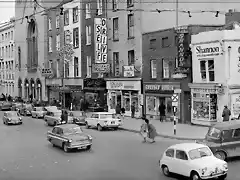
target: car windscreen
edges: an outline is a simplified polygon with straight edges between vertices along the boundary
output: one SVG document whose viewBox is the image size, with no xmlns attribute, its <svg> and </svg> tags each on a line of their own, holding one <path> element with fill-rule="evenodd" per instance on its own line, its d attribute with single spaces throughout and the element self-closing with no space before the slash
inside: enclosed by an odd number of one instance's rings
<svg viewBox="0 0 240 180">
<path fill-rule="evenodd" d="M 115 115 L 113 114 L 101 114 L 100 117 L 102 119 L 115 118 Z"/>
<path fill-rule="evenodd" d="M 82 127 L 75 127 L 71 128 L 67 128 L 63 130 L 63 132 L 65 135 L 74 134 L 82 133 L 83 132 L 81 128 Z"/>
<path fill-rule="evenodd" d="M 8 112 L 7 115 L 9 117 L 14 117 L 18 116 L 18 113 L 16 112 Z"/>
<path fill-rule="evenodd" d="M 210 137 L 214 138 L 219 139 L 221 135 L 221 130 L 220 130 L 216 128 L 212 127 L 213 128 L 210 128 L 207 135 Z"/>
<path fill-rule="evenodd" d="M 76 117 L 83 116 L 83 112 L 81 111 L 73 111 L 71 112 L 74 117 Z"/>
<path fill-rule="evenodd" d="M 211 150 L 210 149 L 206 147 L 204 147 L 200 148 L 194 149 L 188 152 L 190 159 L 194 160 L 195 159 L 201 158 L 207 156 L 211 156 L 212 154 Z"/>
<path fill-rule="evenodd" d="M 61 116 L 62 112 L 60 111 L 58 112 L 53 112 L 54 116 L 59 117 Z"/>
<path fill-rule="evenodd" d="M 36 111 L 43 111 L 45 109 L 42 107 L 35 107 Z"/>
</svg>

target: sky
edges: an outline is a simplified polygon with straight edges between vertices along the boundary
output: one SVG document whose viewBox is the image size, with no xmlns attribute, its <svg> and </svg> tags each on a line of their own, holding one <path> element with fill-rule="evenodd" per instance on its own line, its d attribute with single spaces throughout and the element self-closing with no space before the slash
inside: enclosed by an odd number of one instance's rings
<svg viewBox="0 0 240 180">
<path fill-rule="evenodd" d="M 0 0 L 0 22 L 4 22 L 9 21 L 11 17 L 14 17 L 15 11 L 14 6 L 15 8 L 15 5 L 14 1 L 16 0 Z"/>
</svg>

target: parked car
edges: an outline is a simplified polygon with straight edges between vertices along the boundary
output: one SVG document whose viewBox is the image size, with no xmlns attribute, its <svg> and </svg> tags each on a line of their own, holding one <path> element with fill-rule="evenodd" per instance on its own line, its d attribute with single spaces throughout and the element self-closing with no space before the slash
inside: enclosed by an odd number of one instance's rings
<svg viewBox="0 0 240 180">
<path fill-rule="evenodd" d="M 159 167 L 161 168 L 164 175 L 169 177 L 171 173 L 179 174 L 186 177 L 190 177 L 190 180 L 196 180 L 209 179 L 218 178 L 219 180 L 223 180 L 227 177 L 228 167 L 228 163 L 215 157 L 212 152 L 208 146 L 202 144 L 192 143 L 182 143 L 180 144 L 172 145 L 163 153 L 162 157 L 159 161 Z"/>
<path fill-rule="evenodd" d="M 225 160 L 229 157 L 233 157 L 240 156 L 240 121 L 238 120 L 232 120 L 234 121 L 222 122 L 217 124 L 209 128 L 208 132 L 206 135 L 204 140 L 195 142 L 200 143 L 207 145 L 212 151 L 216 157 L 220 159 Z"/>
<path fill-rule="evenodd" d="M 86 113 L 83 111 L 70 111 L 69 114 L 69 116 L 73 118 L 73 123 L 76 124 L 81 125 L 85 125 L 86 124 L 85 121 L 86 117 Z"/>
<path fill-rule="evenodd" d="M 99 131 L 104 130 L 102 129 L 112 128 L 116 130 L 122 125 L 122 123 L 121 119 L 116 117 L 115 114 L 107 112 L 94 112 L 96 113 L 92 113 L 91 117 L 87 117 L 85 120 L 86 128 L 92 127 L 96 127 Z"/>
<path fill-rule="evenodd" d="M 19 102 L 13 102 L 12 105 L 12 109 L 11 107 L 12 111 L 19 111 L 19 110 L 22 106 L 23 103 Z"/>
<path fill-rule="evenodd" d="M 28 103 L 26 104 L 22 104 L 22 105 L 19 109 L 19 114 L 25 116 L 31 115 L 31 113 L 33 109 L 33 108 L 32 104 Z"/>
<path fill-rule="evenodd" d="M 80 126 L 73 124 L 63 124 L 65 125 L 60 125 L 56 126 L 51 130 L 53 131 L 48 131 L 47 136 L 48 141 L 54 145 L 52 146 L 57 146 L 63 148 L 64 151 L 67 152 L 72 149 L 87 149 L 87 150 L 91 149 L 92 143 L 92 137 L 89 135 L 83 132 L 83 131 Z"/>
<path fill-rule="evenodd" d="M 65 123 L 65 121 L 63 122 L 61 122 L 61 114 L 62 114 L 61 110 L 56 109 L 54 108 L 48 107 L 44 108 L 47 110 L 46 115 L 45 114 L 44 119 L 47 125 L 55 126 L 61 124 L 61 123 Z"/>
<path fill-rule="evenodd" d="M 12 103 L 8 101 L 1 101 L 0 104 L 0 111 L 5 110 L 11 110 L 12 106 Z"/>
<path fill-rule="evenodd" d="M 1 119 L 3 119 L 3 123 L 6 125 L 13 124 L 22 124 L 22 119 L 19 114 L 18 112 L 14 111 L 7 111 L 9 112 L 4 112 L 3 118 Z"/>
<path fill-rule="evenodd" d="M 35 118 L 43 118 L 46 114 L 47 112 L 45 108 L 43 107 L 34 107 L 32 112 L 31 110 L 32 117 Z"/>
</svg>

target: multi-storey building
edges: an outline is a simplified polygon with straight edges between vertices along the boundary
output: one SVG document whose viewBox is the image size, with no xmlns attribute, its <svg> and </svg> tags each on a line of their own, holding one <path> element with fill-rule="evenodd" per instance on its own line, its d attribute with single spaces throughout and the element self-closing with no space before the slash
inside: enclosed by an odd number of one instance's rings
<svg viewBox="0 0 240 180">
<path fill-rule="evenodd" d="M 13 18 L 9 21 L 10 22 L 5 24 L 0 27 L 0 91 L 5 94 L 10 95 L 13 97 L 17 95 L 15 89 L 15 76 L 16 78 L 15 71 L 15 54 L 14 31 L 14 18 Z"/>
<path fill-rule="evenodd" d="M 191 123 L 191 118 L 190 114 L 191 108 L 191 95 L 188 83 L 192 83 L 192 64 L 189 46 L 191 42 L 191 35 L 196 34 L 200 32 L 214 30 L 223 26 L 192 25 L 176 28 L 174 28 L 156 31 L 143 34 L 142 42 L 143 42 L 142 52 L 143 62 L 143 88 L 145 109 L 144 110 L 148 118 L 153 119 L 160 119 L 159 114 L 159 106 L 163 104 L 166 108 L 166 116 L 167 120 L 173 118 L 172 96 L 176 90 L 181 90 L 180 92 L 176 92 L 179 96 L 177 106 L 178 111 L 177 115 L 180 123 Z"/>
</svg>

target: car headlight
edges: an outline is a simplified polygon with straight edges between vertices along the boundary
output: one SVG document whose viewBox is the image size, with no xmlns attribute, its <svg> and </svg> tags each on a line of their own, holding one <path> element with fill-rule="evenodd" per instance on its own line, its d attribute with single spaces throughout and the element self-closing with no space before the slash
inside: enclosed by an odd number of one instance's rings
<svg viewBox="0 0 240 180">
<path fill-rule="evenodd" d="M 89 134 L 88 136 L 88 139 L 91 140 L 92 140 L 92 138 Z"/>
<path fill-rule="evenodd" d="M 20 116 L 19 118 L 20 122 L 22 119 Z"/>
<path fill-rule="evenodd" d="M 202 169 L 202 175 L 205 174 L 206 170 L 207 172 L 207 167 L 206 167 Z"/>
<path fill-rule="evenodd" d="M 108 121 L 104 121 L 105 125 Z"/>
<path fill-rule="evenodd" d="M 68 140 L 69 143 L 73 142 L 72 141 L 72 139 Z"/>
<path fill-rule="evenodd" d="M 8 118 L 8 121 L 11 121 L 11 118 Z"/>
<path fill-rule="evenodd" d="M 226 169 L 228 169 L 228 164 L 226 162 L 224 165 L 223 163 L 223 167 Z"/>
</svg>

